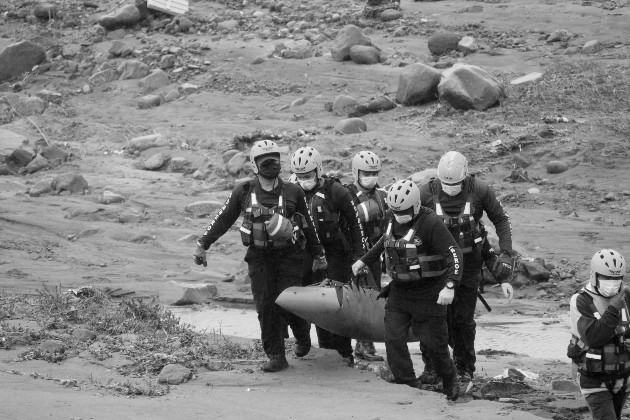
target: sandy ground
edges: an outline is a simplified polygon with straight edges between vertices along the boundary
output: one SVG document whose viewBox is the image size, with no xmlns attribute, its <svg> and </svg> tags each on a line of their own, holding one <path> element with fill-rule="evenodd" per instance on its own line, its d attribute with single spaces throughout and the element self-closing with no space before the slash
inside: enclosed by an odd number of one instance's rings
<svg viewBox="0 0 630 420">
<path fill-rule="evenodd" d="M 362 99 L 395 91 L 399 69 L 382 65 L 368 66 L 333 62 L 328 55 L 302 60 L 270 59 L 255 67 L 247 63 L 273 49 L 275 41 L 244 41 L 235 35 L 211 41 L 203 35 L 189 36 L 212 46 L 204 54 L 220 68 L 229 68 L 253 82 L 299 86 L 299 91 L 271 95 L 205 91 L 151 110 L 137 110 L 137 81 L 118 81 L 96 89 L 95 94 L 67 96 L 65 109 L 56 108 L 36 119 L 51 141 L 69 145 L 79 158 L 57 168 L 27 176 L 0 178 L 0 289 L 4 292 L 33 292 L 44 285 L 64 289 L 86 285 L 133 291 L 135 296 L 156 296 L 169 281 L 216 284 L 222 298 L 251 298 L 249 286 L 243 283 L 243 248 L 234 229 L 210 249 L 208 270 L 192 264 L 193 241 L 181 239 L 192 233 L 201 234 L 210 220 L 184 213 L 185 205 L 200 200 L 224 200 L 230 193 L 212 177 L 203 182 L 181 174 L 135 170 L 133 164 L 160 151 L 187 158 L 196 167 L 221 167 L 221 155 L 234 135 L 261 129 L 290 132 L 313 127 L 321 132 L 311 144 L 330 158 L 376 144 L 389 150 L 376 152 L 387 157 L 383 179 L 397 178 L 435 165 L 443 151 L 462 146 L 460 139 L 444 134 L 454 127 L 447 121 L 437 122 L 439 130 L 428 130 L 408 119 L 409 108 L 365 116 L 370 132 L 338 138 L 330 129 L 338 120 L 323 109 L 339 93 Z M 584 402 L 578 395 L 550 392 L 550 378 L 571 378 L 571 370 L 564 353 L 569 336 L 566 309 L 567 297 L 581 285 L 591 254 L 605 246 L 628 252 L 628 201 L 618 202 L 614 208 L 604 204 L 591 211 L 586 208 L 610 190 L 624 190 L 630 180 L 628 159 L 588 159 L 586 150 L 563 156 L 561 147 L 553 151 L 571 162 L 572 169 L 553 178 L 535 199 L 525 193 L 534 183 L 507 184 L 502 181 L 511 171 L 511 163 L 479 161 L 474 169 L 484 169 L 482 178 L 497 187 L 498 194 L 515 194 L 521 199 L 504 203 L 512 219 L 515 242 L 528 257 L 542 257 L 560 267 L 576 270 L 576 278 L 560 282 L 554 292 L 565 296 L 543 295 L 535 284 L 516 291 L 517 299 L 510 305 L 498 296 L 498 289 L 487 288 L 486 296 L 495 310 L 489 314 L 478 305 L 478 349 L 504 350 L 515 354 L 480 356 L 480 373 L 494 377 L 510 366 L 540 374 L 545 396 L 518 405 L 466 398 L 450 404 L 438 393 L 389 384 L 368 368 L 353 369 L 343 366 L 335 353 L 317 349 L 305 359 L 291 359 L 288 372 L 264 374 L 251 362 L 226 372 L 199 372 L 195 379 L 158 398 L 125 398 L 98 385 L 121 379 L 110 367 L 81 356 L 56 365 L 40 361 L 14 362 L 20 350 L 0 351 L 0 419 L 58 418 L 107 419 L 122 418 L 326 418 L 529 419 L 538 417 L 571 419 L 584 418 Z M 630 8 L 607 10 L 567 1 L 470 2 L 466 1 L 413 2 L 402 0 L 404 14 L 418 13 L 436 23 L 454 26 L 476 21 L 499 31 L 518 31 L 536 47 L 527 52 L 510 51 L 505 55 L 474 54 L 461 60 L 495 71 L 523 74 L 541 70 L 553 60 L 553 46 L 537 41 L 540 30 L 568 29 L 586 40 L 627 41 Z M 177 310 L 184 320 L 200 328 L 250 339 L 258 337 L 255 313 L 250 309 L 218 309 L 215 302 L 208 309 Z M 80 172 L 90 184 L 89 194 L 31 198 L 23 192 L 41 179 L 65 172 Z M 405 52 L 412 60 L 424 61 L 429 55 L 424 36 L 394 38 L 382 29 L 370 32 L 373 42 L 389 54 Z M 120 153 L 129 138 L 157 132 L 174 140 L 174 146 L 148 150 L 135 158 Z M 42 75 L 33 79 L 33 92 L 43 88 L 65 92 L 75 91 L 82 81 Z M 24 118 L 2 126 L 34 142 L 40 136 Z M 98 205 L 97 196 L 106 189 L 121 192 L 130 199 L 117 205 Z M 572 133 L 571 143 L 581 145 L 598 139 L 599 133 L 580 128 Z M 532 177 L 549 178 L 533 151 L 522 152 L 535 162 L 527 169 Z M 586 200 L 564 194 L 568 182 L 581 189 L 594 188 Z M 16 25 L 0 24 L 0 48 L 10 43 Z M 299 97 L 309 99 L 301 108 L 280 109 Z M 151 38 L 168 46 L 174 42 L 172 36 L 157 34 Z M 423 367 L 415 345 L 410 346 L 418 374 Z M 111 40 L 90 46 L 94 52 L 108 51 Z M 483 13 L 462 13 L 463 8 L 482 3 Z M 78 379 L 76 388 L 59 385 L 63 378 Z M 195 9 L 222 7 L 217 3 L 196 2 Z M 138 215 L 138 223 L 121 224 L 120 217 Z M 291 150 L 307 143 L 293 140 Z M 235 282 L 221 281 L 235 272 Z M 231 316 L 222 322 L 220 311 Z M 420 116 L 429 107 L 417 107 Z M 124 42 L 139 43 L 133 36 Z"/>
</svg>

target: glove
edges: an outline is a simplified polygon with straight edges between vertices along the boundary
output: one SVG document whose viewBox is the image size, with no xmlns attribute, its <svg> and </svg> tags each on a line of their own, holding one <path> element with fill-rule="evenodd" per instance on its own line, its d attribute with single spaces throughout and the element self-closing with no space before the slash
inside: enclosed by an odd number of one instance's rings
<svg viewBox="0 0 630 420">
<path fill-rule="evenodd" d="M 204 265 L 202 266 L 207 267 L 207 260 L 206 251 L 202 245 L 198 244 L 193 254 L 195 264 L 200 265 Z"/>
<path fill-rule="evenodd" d="M 355 276 L 359 276 L 361 274 L 365 272 L 366 264 L 361 261 L 362 260 L 357 260 L 352 266 L 352 271 Z"/>
<path fill-rule="evenodd" d="M 609 305 L 613 306 L 617 309 L 620 310 L 624 307 L 625 301 L 626 287 L 624 283 L 622 282 L 618 293 L 611 298 L 609 302 Z"/>
<path fill-rule="evenodd" d="M 507 279 L 511 276 L 512 272 L 512 259 L 510 255 L 506 252 L 502 252 L 498 257 L 495 254 L 486 261 L 486 265 L 490 270 L 496 279 L 500 282 Z"/>
<path fill-rule="evenodd" d="M 509 302 L 511 302 L 513 298 L 513 293 L 514 293 L 512 285 L 509 283 L 505 282 L 500 284 L 503 291 L 505 297 L 508 298 Z"/>
<path fill-rule="evenodd" d="M 437 303 L 441 305 L 447 305 L 451 304 L 454 298 L 454 293 L 455 293 L 454 289 L 449 289 L 445 287 L 440 291 L 438 298 Z"/>
<path fill-rule="evenodd" d="M 389 295 L 391 286 L 391 282 L 381 289 L 381 290 L 378 295 L 376 300 L 383 298 L 383 299 L 387 299 Z"/>
<path fill-rule="evenodd" d="M 312 266 L 312 271 L 315 272 L 319 270 L 321 270 L 326 269 L 328 265 L 326 259 L 324 255 L 322 255 L 322 256 L 314 258 Z"/>
</svg>

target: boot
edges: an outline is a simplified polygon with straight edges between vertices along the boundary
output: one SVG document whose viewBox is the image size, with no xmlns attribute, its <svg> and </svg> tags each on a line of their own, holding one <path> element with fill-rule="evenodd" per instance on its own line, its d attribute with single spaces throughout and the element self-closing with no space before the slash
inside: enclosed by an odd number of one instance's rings
<svg viewBox="0 0 630 420">
<path fill-rule="evenodd" d="M 357 341 L 354 352 L 354 356 L 358 359 L 364 359 L 371 362 L 384 361 L 383 357 L 377 354 L 373 343 L 365 341 Z"/>
<path fill-rule="evenodd" d="M 296 341 L 296 342 L 293 347 L 293 350 L 296 357 L 303 357 L 307 355 L 310 351 L 311 347 L 311 343 L 310 342 L 306 343 L 304 342 Z"/>
<path fill-rule="evenodd" d="M 286 359 L 285 355 L 269 355 L 269 361 L 264 363 L 261 368 L 265 372 L 276 372 L 281 371 L 287 369 L 289 365 Z"/>
<path fill-rule="evenodd" d="M 467 385 L 468 382 L 472 381 L 473 377 L 473 374 L 471 370 L 463 367 L 457 367 L 457 373 L 459 382 Z"/>
<path fill-rule="evenodd" d="M 457 375 L 453 375 L 452 378 L 443 378 L 443 391 L 449 401 L 455 401 L 458 399 L 460 392 L 460 387 Z"/>
<path fill-rule="evenodd" d="M 434 385 L 440 382 L 437 374 L 435 371 L 432 366 L 425 365 L 424 371 L 423 372 L 418 378 L 421 383 L 430 385 Z"/>
</svg>

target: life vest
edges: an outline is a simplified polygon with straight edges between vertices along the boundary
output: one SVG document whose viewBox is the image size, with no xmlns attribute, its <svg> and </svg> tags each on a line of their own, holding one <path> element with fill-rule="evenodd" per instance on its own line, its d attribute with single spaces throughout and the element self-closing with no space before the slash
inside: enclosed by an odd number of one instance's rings
<svg viewBox="0 0 630 420">
<path fill-rule="evenodd" d="M 347 240 L 341 231 L 339 222 L 340 218 L 339 212 L 333 209 L 331 199 L 332 195 L 331 190 L 331 183 L 339 180 L 325 179 L 324 186 L 315 193 L 310 200 L 310 210 L 314 220 L 315 227 L 321 243 L 326 245 L 337 241 L 343 238 L 347 245 Z"/>
<path fill-rule="evenodd" d="M 465 197 L 465 204 L 458 216 L 452 217 L 445 214 L 439 200 L 439 193 L 441 190 L 439 183 L 434 180 L 430 181 L 430 188 L 433 195 L 433 199 L 435 208 L 435 213 L 442 218 L 447 228 L 453 237 L 457 242 L 463 254 L 477 253 L 481 252 L 481 246 L 485 238 L 485 231 L 481 222 L 476 220 L 473 215 L 473 207 L 472 203 L 474 184 L 474 177 L 470 175 L 468 188 L 464 191 Z"/>
<path fill-rule="evenodd" d="M 372 194 L 361 192 L 354 183 L 346 186 L 353 195 L 355 199 L 355 204 L 359 213 L 359 217 L 362 222 L 364 233 L 370 242 L 375 243 L 381 238 L 387 226 L 386 209 L 386 204 L 385 200 L 386 194 L 382 189 L 376 188 Z M 375 218 L 367 217 L 371 220 L 366 221 L 360 216 L 370 214 L 371 208 L 377 208 L 379 213 Z"/>
<path fill-rule="evenodd" d="M 401 239 L 394 239 L 392 230 L 393 220 L 389 221 L 384 237 L 385 255 L 386 266 L 388 275 L 394 280 L 401 282 L 406 282 L 417 281 L 423 279 L 439 277 L 445 273 L 446 269 L 444 257 L 440 255 L 429 255 L 425 244 L 415 242 L 415 234 L 421 222 L 421 217 Z"/>
<path fill-rule="evenodd" d="M 625 336 L 630 329 L 629 311 L 625 301 L 624 306 L 620 311 L 621 315 L 619 323 L 615 329 L 615 336 L 603 346 L 590 348 L 577 336 L 573 334 L 570 342 L 569 349 L 573 346 L 576 349 L 569 355 L 578 366 L 579 371 L 583 373 L 608 374 L 615 377 L 624 377 L 630 375 L 630 352 L 627 351 L 624 344 Z M 589 299 L 591 309 L 595 318 L 600 319 L 601 315 L 589 293 L 582 289 L 579 293 Z"/>
<path fill-rule="evenodd" d="M 249 187 L 249 197 L 242 224 L 240 231 L 243 245 L 266 249 L 273 248 L 284 248 L 294 244 L 296 235 L 295 230 L 299 229 L 294 222 L 294 236 L 291 241 L 274 241 L 270 239 L 264 222 L 270 220 L 275 213 L 285 216 L 285 205 L 284 201 L 285 187 L 283 183 L 280 194 L 278 198 L 278 204 L 271 209 L 259 204 L 256 195 L 253 180 Z"/>
</svg>

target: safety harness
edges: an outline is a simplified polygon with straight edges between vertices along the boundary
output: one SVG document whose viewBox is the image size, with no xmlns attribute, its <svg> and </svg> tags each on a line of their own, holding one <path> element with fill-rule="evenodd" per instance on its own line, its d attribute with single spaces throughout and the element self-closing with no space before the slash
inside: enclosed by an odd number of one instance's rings
<svg viewBox="0 0 630 420">
<path fill-rule="evenodd" d="M 452 217 L 445 214 L 439 200 L 439 193 L 441 190 L 441 184 L 433 179 L 430 182 L 430 188 L 433 195 L 433 199 L 435 207 L 435 213 L 442 218 L 449 231 L 457 242 L 463 254 L 476 253 L 481 252 L 481 246 L 485 238 L 485 231 L 482 223 L 474 219 L 472 202 L 474 186 L 474 177 L 472 174 L 469 178 L 468 188 L 465 189 L 465 204 L 459 215 Z"/>
<path fill-rule="evenodd" d="M 334 210 L 332 206 L 332 182 L 339 182 L 339 179 L 326 178 L 323 186 L 314 194 L 310 200 L 310 211 L 314 218 L 314 222 L 320 241 L 324 246 L 329 245 L 340 240 L 344 249 L 349 250 L 350 246 L 345 236 L 341 230 L 340 223 L 340 216 L 339 212 Z"/>
<path fill-rule="evenodd" d="M 369 201 L 373 201 L 378 207 L 380 214 L 380 218 L 367 222 L 363 222 L 363 227 L 364 233 L 368 239 L 372 244 L 376 243 L 382 236 L 387 226 L 387 220 L 385 216 L 386 213 L 385 192 L 379 188 L 374 189 L 373 193 L 365 193 L 359 190 L 356 185 L 352 184 L 345 185 L 353 196 L 357 209 L 363 207 L 363 211 L 366 215 L 368 212 L 367 206 Z"/>
<path fill-rule="evenodd" d="M 620 311 L 621 315 L 619 323 L 615 329 L 615 336 L 607 343 L 600 347 L 588 347 L 579 337 L 572 335 L 569 346 L 568 355 L 578 366 L 580 372 L 588 374 L 608 374 L 612 379 L 625 378 L 630 374 L 630 352 L 627 351 L 624 344 L 625 336 L 630 329 L 630 322 L 628 316 L 629 313 L 626 301 Z M 589 304 L 595 318 L 600 320 L 601 316 L 598 310 L 591 295 L 583 289 L 577 292 L 589 300 Z M 610 385 L 606 382 L 606 386 L 612 391 L 611 387 L 615 384 Z"/>
<path fill-rule="evenodd" d="M 271 209 L 259 204 L 254 189 L 256 181 L 252 181 L 249 185 L 249 197 L 240 230 L 242 242 L 245 246 L 252 246 L 256 248 L 270 249 L 271 248 L 284 248 L 294 244 L 296 234 L 299 227 L 293 222 L 294 235 L 292 241 L 274 241 L 270 239 L 264 222 L 270 220 L 272 216 L 276 213 L 286 217 L 285 212 L 284 198 L 285 194 L 285 184 L 281 185 L 281 192 L 278 198 L 278 204 Z"/>
<path fill-rule="evenodd" d="M 420 242 L 418 245 L 415 241 L 415 234 L 420 225 L 423 218 L 421 216 L 408 232 L 401 239 L 394 239 L 392 231 L 393 219 L 390 219 L 384 236 L 385 256 L 386 266 L 388 275 L 394 280 L 401 282 L 410 282 L 428 278 L 438 277 L 446 272 L 445 261 L 443 256 L 439 255 L 429 255 L 427 251 L 427 246 Z"/>
</svg>

